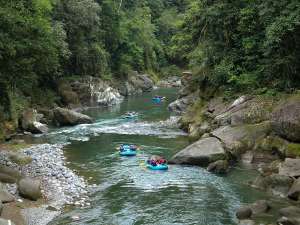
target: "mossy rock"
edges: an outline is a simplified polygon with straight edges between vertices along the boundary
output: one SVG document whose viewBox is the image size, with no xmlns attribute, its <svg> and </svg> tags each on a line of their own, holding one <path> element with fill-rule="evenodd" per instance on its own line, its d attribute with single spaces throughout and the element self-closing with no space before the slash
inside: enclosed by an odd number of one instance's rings
<svg viewBox="0 0 300 225">
<path fill-rule="evenodd" d="M 285 153 L 287 157 L 300 157 L 300 144 L 296 143 L 288 143 L 287 145 L 286 152 L 287 153 Z"/>
<path fill-rule="evenodd" d="M 19 166 L 23 166 L 31 163 L 32 162 L 32 158 L 23 154 L 15 153 L 11 153 L 9 157 L 12 162 L 18 164 Z"/>
</svg>

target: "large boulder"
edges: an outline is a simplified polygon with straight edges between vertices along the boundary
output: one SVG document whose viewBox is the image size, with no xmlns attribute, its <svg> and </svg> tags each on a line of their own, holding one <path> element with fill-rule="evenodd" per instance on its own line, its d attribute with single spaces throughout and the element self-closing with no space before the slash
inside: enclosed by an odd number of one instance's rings
<svg viewBox="0 0 300 225">
<path fill-rule="evenodd" d="M 300 177 L 300 159 L 298 159 L 286 158 L 285 161 L 280 164 L 279 169 L 279 174 L 282 175 L 293 177 Z"/>
<path fill-rule="evenodd" d="M 14 196 L 9 193 L 6 188 L 4 184 L 0 183 L 0 202 L 2 203 L 6 203 L 13 202 L 15 200 Z"/>
<path fill-rule="evenodd" d="M 272 116 L 272 127 L 275 132 L 279 135 L 291 141 L 298 142 L 300 142 L 300 97 L 298 96 L 293 96 L 287 100 L 282 104 L 275 109 Z"/>
<path fill-rule="evenodd" d="M 35 109 L 28 109 L 23 112 L 21 120 L 21 126 L 23 130 L 28 131 L 35 134 L 45 133 L 48 132 L 48 128 L 47 125 L 40 123 L 39 121 L 42 117 L 40 114 L 39 115 Z"/>
<path fill-rule="evenodd" d="M 54 109 L 54 119 L 59 126 L 69 126 L 80 124 L 92 123 L 92 119 L 88 116 L 68 109 L 57 107 L 59 108 Z"/>
<path fill-rule="evenodd" d="M 218 160 L 218 161 L 210 163 L 207 168 L 208 171 L 211 172 L 219 174 L 223 174 L 227 173 L 229 168 L 229 164 L 227 160 Z"/>
<path fill-rule="evenodd" d="M 29 178 L 24 178 L 20 180 L 18 184 L 18 190 L 20 195 L 25 198 L 36 201 L 37 200 L 42 197 L 41 188 L 41 182 L 38 180 L 33 179 Z"/>
<path fill-rule="evenodd" d="M 271 113 L 274 103 L 271 99 L 259 97 L 254 98 L 249 96 L 241 96 L 228 105 L 227 104 L 222 108 L 213 113 L 215 116 L 215 122 L 220 125 L 232 125 L 234 126 L 246 124 L 255 124 L 260 123 L 264 121 L 270 120 L 271 116 Z"/>
<path fill-rule="evenodd" d="M 267 136 L 270 131 L 270 123 L 266 122 L 263 122 L 265 123 L 247 125 L 235 126 L 229 126 L 221 127 L 217 129 L 212 132 L 212 135 L 221 140 L 224 144 L 227 150 L 228 150 L 234 155 L 238 157 L 239 156 L 247 150 L 252 149 L 255 144 L 255 142 L 259 139 L 264 137 Z"/>
<path fill-rule="evenodd" d="M 295 180 L 293 184 L 288 193 L 288 197 L 291 199 L 296 200 L 300 200 L 300 178 L 296 179 L 298 180 Z"/>
<path fill-rule="evenodd" d="M 226 153 L 222 146 L 221 142 L 216 138 L 212 137 L 201 139 L 200 140 L 187 147 L 178 153 L 174 156 L 172 158 L 169 163 L 180 164 L 197 165 L 206 167 L 209 163 L 224 159 L 226 158 Z"/>
</svg>

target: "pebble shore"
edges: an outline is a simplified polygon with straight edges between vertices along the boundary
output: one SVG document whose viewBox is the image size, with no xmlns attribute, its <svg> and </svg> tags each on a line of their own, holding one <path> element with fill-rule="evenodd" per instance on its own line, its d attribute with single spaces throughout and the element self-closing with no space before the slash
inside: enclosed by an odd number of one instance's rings
<svg viewBox="0 0 300 225">
<path fill-rule="evenodd" d="M 20 150 L 23 154 L 32 158 L 32 162 L 24 166 L 20 166 L 11 162 L 3 153 L 0 158 L 0 163 L 20 171 L 25 176 L 26 176 L 41 180 L 42 192 L 47 203 L 37 208 L 26 208 L 21 211 L 27 224 L 32 225 L 36 224 L 43 225 L 47 224 L 62 212 L 65 205 L 72 205 L 78 207 L 89 207 L 90 205 L 88 197 L 89 190 L 89 186 L 83 178 L 67 167 L 67 163 L 63 151 L 64 144 L 39 144 Z M 16 184 L 8 185 L 8 190 L 18 199 L 20 199 L 17 192 Z"/>
</svg>

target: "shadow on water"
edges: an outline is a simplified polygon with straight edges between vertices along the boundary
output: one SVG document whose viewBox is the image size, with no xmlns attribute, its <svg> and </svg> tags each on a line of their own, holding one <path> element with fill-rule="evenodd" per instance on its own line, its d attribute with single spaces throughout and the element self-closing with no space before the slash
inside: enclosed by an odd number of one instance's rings
<svg viewBox="0 0 300 225">
<path fill-rule="evenodd" d="M 127 99 L 119 107 L 103 109 L 96 108 L 85 111 L 97 121 L 93 124 L 60 129 L 53 131 L 47 138 L 53 141 L 67 141 L 71 143 L 65 147 L 65 154 L 70 163 L 71 167 L 87 178 L 91 177 L 90 182 L 95 184 L 91 198 L 91 207 L 82 209 L 71 209 L 50 224 L 55 225 L 74 224 L 78 225 L 98 224 L 111 225 L 144 225 L 148 224 L 169 225 L 174 224 L 187 225 L 226 225 L 236 224 L 234 213 L 237 207 L 244 203 L 251 202 L 266 196 L 244 184 L 255 175 L 251 170 L 234 170 L 226 177 L 214 175 L 201 168 L 171 165 L 168 171 L 163 172 L 157 171 L 151 171 L 145 168 L 145 160 L 152 154 L 164 155 L 167 159 L 189 144 L 184 133 L 176 128 L 170 122 L 160 122 L 168 119 L 170 115 L 166 108 L 168 104 L 176 98 L 176 90 L 168 89 L 162 89 L 156 91 Z M 115 147 L 121 143 L 133 143 L 142 146 L 142 150 L 138 152 L 137 157 L 120 157 Z M 119 118 L 127 111 L 137 111 L 141 115 L 137 121 L 125 121 Z M 160 105 L 154 105 L 150 100 L 155 94 L 164 95 L 169 100 Z M 72 222 L 69 218 L 73 215 L 79 215 L 80 220 Z"/>
</svg>

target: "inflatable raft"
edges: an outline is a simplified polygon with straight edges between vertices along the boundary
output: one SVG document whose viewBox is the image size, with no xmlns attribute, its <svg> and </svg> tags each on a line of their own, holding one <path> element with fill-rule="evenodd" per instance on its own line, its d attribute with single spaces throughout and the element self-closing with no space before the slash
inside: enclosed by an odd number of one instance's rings
<svg viewBox="0 0 300 225">
<path fill-rule="evenodd" d="M 153 170 L 168 170 L 168 165 L 166 164 L 162 164 L 152 165 L 147 163 L 147 168 Z"/>
<path fill-rule="evenodd" d="M 159 97 L 161 96 L 157 97 L 153 97 L 152 100 L 154 103 L 158 104 L 162 102 L 164 102 L 162 101 L 166 98 L 164 97 Z"/>
<path fill-rule="evenodd" d="M 126 149 L 124 150 L 120 150 L 120 155 L 123 156 L 135 156 L 137 154 L 136 151 L 137 150 Z"/>
<path fill-rule="evenodd" d="M 135 156 L 137 152 L 137 148 L 133 145 L 121 145 L 119 149 L 120 151 L 120 155 L 123 156 Z"/>
</svg>

